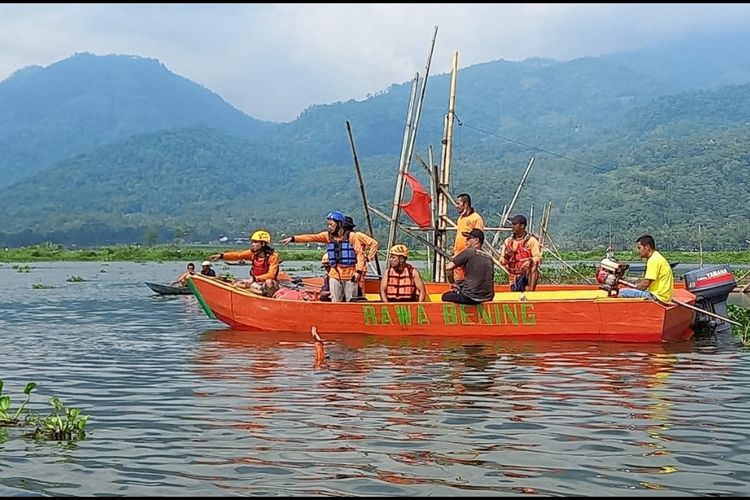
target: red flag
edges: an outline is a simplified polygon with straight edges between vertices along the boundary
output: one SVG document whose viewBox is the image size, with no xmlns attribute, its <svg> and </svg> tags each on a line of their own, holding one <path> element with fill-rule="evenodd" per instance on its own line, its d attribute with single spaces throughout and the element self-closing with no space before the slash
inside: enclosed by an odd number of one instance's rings
<svg viewBox="0 0 750 500">
<path fill-rule="evenodd" d="M 409 202 L 400 204 L 400 206 L 404 211 L 419 227 L 424 229 L 431 227 L 432 215 L 430 209 L 431 197 L 417 179 L 406 173 L 405 178 L 412 190 L 412 197 Z"/>
</svg>

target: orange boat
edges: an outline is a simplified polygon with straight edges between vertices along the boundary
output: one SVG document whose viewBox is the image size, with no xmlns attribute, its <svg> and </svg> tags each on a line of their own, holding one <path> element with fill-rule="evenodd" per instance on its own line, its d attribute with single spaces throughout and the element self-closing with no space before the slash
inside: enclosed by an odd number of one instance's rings
<svg viewBox="0 0 750 500">
<path fill-rule="evenodd" d="M 365 301 L 341 303 L 266 298 L 215 279 L 193 276 L 187 282 L 207 315 L 239 330 L 282 333 L 309 333 L 314 325 L 321 335 L 366 334 L 399 336 L 430 335 L 521 338 L 536 337 L 548 340 L 573 340 L 635 342 L 656 342 L 688 340 L 694 335 L 691 326 L 694 315 L 693 310 L 677 305 L 664 305 L 650 300 L 610 297 L 607 292 L 591 285 L 540 285 L 536 291 L 520 293 L 507 291 L 507 286 L 497 286 L 493 301 L 471 306 L 442 302 L 440 297 L 450 286 L 443 283 L 427 283 L 430 302 L 386 303 L 379 301 L 376 281 L 365 282 Z M 693 305 L 697 297 L 683 287 L 675 287 L 674 299 Z M 314 285 L 315 280 L 305 280 L 305 285 Z"/>
</svg>

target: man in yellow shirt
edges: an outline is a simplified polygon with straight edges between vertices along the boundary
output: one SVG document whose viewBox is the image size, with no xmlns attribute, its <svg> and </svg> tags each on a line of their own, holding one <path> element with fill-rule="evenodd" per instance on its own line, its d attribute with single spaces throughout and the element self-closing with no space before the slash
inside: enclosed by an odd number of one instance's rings
<svg viewBox="0 0 750 500">
<path fill-rule="evenodd" d="M 483 218 L 475 211 L 471 204 L 471 196 L 465 192 L 457 196 L 455 206 L 458 213 L 456 236 L 453 249 L 453 257 L 455 257 L 467 248 L 467 239 L 464 233 L 468 233 L 473 229 L 477 229 L 484 230 L 484 225 Z M 448 281 L 460 283 L 465 279 L 465 271 L 464 266 L 458 266 L 453 269 L 453 279 L 448 275 Z"/>
<path fill-rule="evenodd" d="M 638 297 L 654 299 L 664 302 L 668 302 L 671 300 L 673 291 L 673 273 L 669 262 L 656 250 L 654 238 L 650 235 L 643 235 L 637 239 L 636 249 L 640 258 L 647 259 L 646 269 L 644 277 L 637 285 L 636 288 L 629 288 L 621 289 L 619 293 L 619 297 Z"/>
</svg>

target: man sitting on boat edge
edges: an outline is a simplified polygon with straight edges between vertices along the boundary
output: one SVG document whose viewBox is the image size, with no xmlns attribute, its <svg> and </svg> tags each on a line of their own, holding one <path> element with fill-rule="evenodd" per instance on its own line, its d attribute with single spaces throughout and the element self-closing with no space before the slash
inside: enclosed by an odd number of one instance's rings
<svg viewBox="0 0 750 500">
<path fill-rule="evenodd" d="M 186 271 L 176 280 L 169 285 L 173 286 L 179 283 L 182 287 L 186 285 L 186 279 L 191 276 L 195 274 L 195 264 L 191 263 L 186 264 Z"/>
<path fill-rule="evenodd" d="M 528 288 L 531 292 L 536 290 L 539 277 L 539 270 L 541 263 L 540 241 L 532 234 L 526 232 L 527 221 L 526 217 L 519 214 L 511 218 L 512 235 L 505 239 L 501 252 L 500 264 L 506 266 L 509 276 L 510 290 L 522 292 Z"/>
<path fill-rule="evenodd" d="M 465 271 L 465 279 L 459 284 L 452 282 L 450 291 L 442 295 L 442 301 L 462 304 L 473 305 L 492 300 L 494 296 L 494 263 L 491 256 L 481 249 L 485 239 L 484 232 L 480 229 L 475 228 L 462 234 L 466 239 L 467 248 L 453 258 L 446 266 L 446 272 L 463 265 Z M 449 281 L 453 278 L 448 273 Z"/>
<path fill-rule="evenodd" d="M 647 259 L 646 268 L 644 277 L 637 285 L 635 289 L 631 288 L 621 288 L 618 296 L 627 298 L 634 297 L 638 297 L 654 299 L 664 302 L 669 302 L 672 298 L 674 280 L 672 269 L 668 261 L 656 250 L 654 238 L 650 235 L 643 235 L 636 240 L 636 249 L 640 258 Z"/>
<path fill-rule="evenodd" d="M 281 260 L 277 251 L 270 246 L 271 240 L 271 234 L 264 230 L 258 230 L 251 234 L 251 248 L 244 251 L 235 251 L 210 255 L 209 260 L 214 261 L 219 259 L 228 260 L 248 260 L 251 264 L 249 278 L 242 280 L 238 280 L 233 283 L 237 288 L 245 288 L 257 294 L 272 297 L 279 287 L 278 283 L 279 267 Z"/>
</svg>

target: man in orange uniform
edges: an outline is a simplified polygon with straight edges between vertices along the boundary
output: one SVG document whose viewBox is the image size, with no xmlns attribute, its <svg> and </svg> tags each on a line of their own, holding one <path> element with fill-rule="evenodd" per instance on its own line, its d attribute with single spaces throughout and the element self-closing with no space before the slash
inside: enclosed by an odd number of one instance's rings
<svg viewBox="0 0 750 500">
<path fill-rule="evenodd" d="M 484 224 L 483 219 L 474 209 L 471 204 L 471 197 L 466 192 L 458 195 L 455 206 L 458 213 L 456 237 L 454 242 L 453 257 L 455 257 L 463 251 L 467 246 L 467 239 L 463 233 L 468 233 L 474 228 L 484 230 Z M 453 269 L 453 276 L 452 281 L 450 275 L 448 277 L 449 282 L 461 283 L 465 278 L 465 271 L 464 266 L 458 266 Z"/>
<path fill-rule="evenodd" d="M 358 299 L 359 293 L 359 283 L 366 271 L 366 257 L 363 247 L 353 233 L 344 229 L 345 216 L 338 210 L 330 212 L 327 216 L 327 230 L 316 234 L 309 234 L 295 235 L 281 240 L 282 244 L 286 245 L 291 242 L 307 243 L 312 242 L 326 244 L 326 252 L 329 258 L 330 271 L 328 272 L 332 302 L 347 302 Z"/>
<path fill-rule="evenodd" d="M 351 231 L 354 236 L 358 239 L 365 252 L 368 262 L 372 262 L 375 258 L 377 254 L 379 246 L 378 241 L 367 234 L 363 232 L 353 230 L 356 226 L 351 216 L 345 216 L 345 221 L 343 226 L 345 231 Z"/>
<path fill-rule="evenodd" d="M 272 236 L 267 231 L 259 230 L 251 234 L 251 248 L 244 251 L 235 251 L 210 255 L 209 260 L 214 261 L 220 259 L 232 261 L 237 260 L 248 260 L 251 264 L 250 275 L 248 279 L 234 281 L 234 286 L 241 288 L 246 288 L 255 293 L 266 296 L 272 297 L 279 287 L 278 283 L 279 267 L 281 260 L 279 254 L 270 245 Z"/>
<path fill-rule="evenodd" d="M 525 291 L 527 286 L 530 291 L 536 290 L 539 277 L 539 268 L 541 261 L 540 243 L 534 235 L 526 232 L 527 219 L 522 215 L 516 215 L 511 220 L 512 235 L 504 241 L 500 261 L 501 265 L 505 266 L 509 273 L 510 287 L 511 291 Z"/>
</svg>

